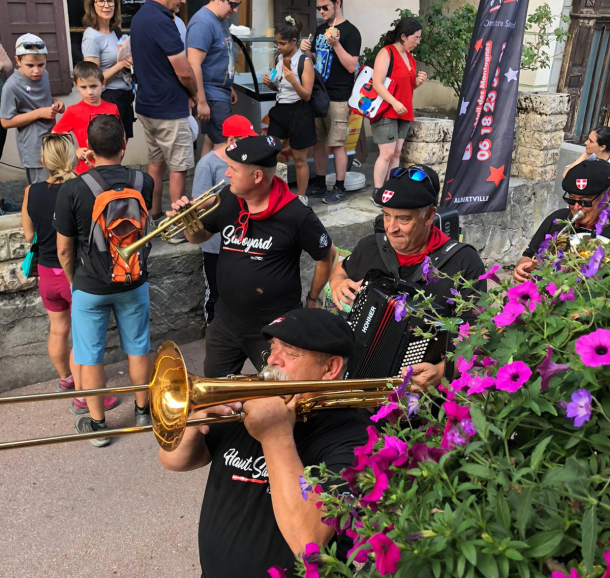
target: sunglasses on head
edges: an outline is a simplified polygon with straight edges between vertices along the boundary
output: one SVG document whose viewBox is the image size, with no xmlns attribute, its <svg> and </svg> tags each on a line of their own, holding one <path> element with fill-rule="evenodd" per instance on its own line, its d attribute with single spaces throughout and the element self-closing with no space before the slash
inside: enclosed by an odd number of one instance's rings
<svg viewBox="0 0 610 578">
<path fill-rule="evenodd" d="M 42 41 L 38 41 L 34 42 L 23 42 L 20 46 L 27 50 L 35 49 L 39 49 L 40 50 L 45 48 L 45 43 Z"/>
<path fill-rule="evenodd" d="M 229 0 L 225 0 L 229 5 L 232 10 L 234 10 L 238 9 L 241 3 L 242 2 L 234 2 Z"/>
<path fill-rule="evenodd" d="M 428 174 L 420 168 L 415 166 L 416 167 L 403 168 L 405 167 L 398 167 L 390 171 L 390 178 L 399 178 L 406 175 L 412 180 L 418 182 L 422 182 L 428 180 L 434 191 L 435 189 L 434 184 Z"/>
<path fill-rule="evenodd" d="M 569 193 L 565 192 L 563 196 L 563 200 L 570 206 L 575 206 L 573 205 L 579 204 L 581 207 L 588 208 L 592 207 L 595 201 L 601 194 L 596 195 L 590 199 L 577 199 L 571 198 Z"/>
</svg>

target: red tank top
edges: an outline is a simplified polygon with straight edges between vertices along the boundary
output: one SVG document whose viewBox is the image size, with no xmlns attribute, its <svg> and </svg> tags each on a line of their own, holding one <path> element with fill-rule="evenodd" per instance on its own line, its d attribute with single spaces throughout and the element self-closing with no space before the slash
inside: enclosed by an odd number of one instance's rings
<svg viewBox="0 0 610 578">
<path fill-rule="evenodd" d="M 390 77 L 396 82 L 396 89 L 393 96 L 399 101 L 402 102 L 407 109 L 407 113 L 401 116 L 396 113 L 392 106 L 389 107 L 383 116 L 389 118 L 414 121 L 413 98 L 413 92 L 415 88 L 416 70 L 416 62 L 413 56 L 408 52 L 406 52 L 410 65 L 411 71 L 407 66 L 401 54 L 393 44 L 386 47 L 393 54 L 393 66 Z"/>
</svg>

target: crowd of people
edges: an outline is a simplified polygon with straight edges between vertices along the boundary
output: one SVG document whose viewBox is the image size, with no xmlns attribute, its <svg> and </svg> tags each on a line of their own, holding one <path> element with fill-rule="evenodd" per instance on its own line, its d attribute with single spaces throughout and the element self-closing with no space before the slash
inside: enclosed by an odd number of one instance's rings
<svg viewBox="0 0 610 578">
<path fill-rule="evenodd" d="M 146 268 L 147 247 L 127 257 L 116 248 L 139 238 L 162 218 L 163 173 L 169 171 L 170 216 L 189 209 L 194 199 L 225 180 L 218 209 L 201 218 L 202 231 L 185 233 L 184 240 L 202 246 L 206 284 L 205 377 L 218 378 L 240 373 L 246 360 L 280 380 L 341 380 L 356 338 L 345 318 L 320 309 L 320 296 L 327 282 L 338 310 L 353 303 L 367 273 L 373 269 L 422 288 L 448 316 L 456 273 L 473 284 L 471 292 L 487 290 L 482 260 L 473 246 L 451 240 L 433 224 L 441 186 L 436 172 L 427 166 L 399 167 L 399 157 L 413 114 L 413 91 L 427 80 L 411 54 L 421 40 L 421 25 L 406 17 L 391 31 L 375 60 L 373 86 L 389 107 L 372 126 L 379 153 L 374 170 L 373 202 L 382 209 L 375 233 L 362 239 L 344 261 L 336 263 L 336 250 L 327 230 L 305 200 L 317 196 L 330 205 L 346 199 L 348 105 L 361 50 L 360 31 L 343 16 L 342 0 L 316 0 L 323 23 L 305 39 L 299 18 L 291 15 L 274 28 L 278 60 L 263 82 L 278 93 L 266 136 L 257 134 L 248 118 L 233 114 L 235 61 L 228 21 L 242 1 L 212 0 L 192 17 L 186 28 L 177 15 L 181 0 L 146 0 L 133 19 L 128 53 L 124 37 L 116 31 L 121 12 L 114 0 L 85 0 L 83 59 L 72 71 L 82 101 L 69 107 L 51 96 L 44 41 L 33 34 L 21 35 L 15 46 L 16 71 L 4 51 L 0 49 L 0 72 L 9 75 L 2 89 L 0 116 L 3 130 L 16 128 L 19 153 L 28 182 L 22 207 L 0 198 L 1 212 L 20 212 L 27 241 L 37 238 L 40 297 L 50 319 L 49 355 L 59 375 L 60 391 L 98 389 L 106 386 L 103 362 L 110 312 L 114 314 L 133 385 L 150 381 L 150 299 Z M 367 442 L 367 416 L 356 410 L 332 410 L 298 422 L 294 402 L 275 397 L 208 408 L 195 416 L 244 412 L 244 422 L 188 428 L 181 445 L 174 452 L 158 451 L 161 464 L 172 471 L 188 471 L 211 464 L 198 530 L 202 576 L 241 577 L 246 566 L 254 576 L 264 576 L 272 565 L 291 569 L 293 557 L 310 541 L 324 546 L 334 540 L 345 555 L 350 546 L 322 521 L 314 500 L 303 500 L 298 480 L 306 466 L 323 462 L 336 472 L 352 462 L 354 448 Z M 610 131 L 603 126 L 590 133 L 585 153 L 565 170 L 563 185 L 567 207 L 552 214 L 542 224 L 514 270 L 514 279 L 522 283 L 532 274 L 540 245 L 572 216 L 577 231 L 594 231 L 607 202 L 610 172 Z M 75 427 L 80 434 L 108 429 L 104 413 L 117 405 L 117 397 L 75 397 L 70 410 L 79 415 Z M 149 163 L 145 173 L 121 165 L 134 125 L 133 74 L 139 79 L 134 111 L 145 132 Z M 420 391 L 456 374 L 452 363 L 447 359 L 412 366 L 411 387 Z M 293 149 L 297 178 L 297 195 L 276 174 L 277 158 L 288 138 Z M 317 79 L 323 82 L 330 101 L 326 116 L 316 116 L 311 101 Z M 150 409 L 146 392 L 135 393 L 134 418 L 136 425 L 150 425 Z M 202 157 L 195 163 L 190 114 L 200 121 L 205 138 Z M 304 250 L 316 265 L 303 303 L 300 261 Z M 426 258 L 447 276 L 430 284 L 421 267 Z M 330 191 L 325 187 L 329 149 L 335 158 L 336 182 Z M 313 146 L 316 175 L 310 183 L 306 152 Z M 186 194 L 186 172 L 195 166 L 192 191 Z M 97 448 L 111 444 L 111 436 L 90 439 Z M 397 82 L 393 95 L 383 87 L 387 75 Z M 610 237 L 608 224 L 601 233 Z"/>
</svg>

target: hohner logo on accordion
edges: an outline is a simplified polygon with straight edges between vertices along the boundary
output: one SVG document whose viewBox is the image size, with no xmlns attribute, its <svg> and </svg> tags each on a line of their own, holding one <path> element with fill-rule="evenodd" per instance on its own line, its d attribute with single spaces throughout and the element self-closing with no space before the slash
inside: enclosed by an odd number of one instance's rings
<svg viewBox="0 0 610 578">
<path fill-rule="evenodd" d="M 448 334 L 443 325 L 425 316 L 415 315 L 422 308 L 417 302 L 407 298 L 405 303 L 407 310 L 405 318 L 396 322 L 395 315 L 397 297 L 406 292 L 396 287 L 392 279 L 380 276 L 380 272 L 374 271 L 367 274 L 347 320 L 354 330 L 356 342 L 354 352 L 348 361 L 345 379 L 391 377 L 400 375 L 402 368 L 422 362 L 437 363 L 442 360 L 447 350 Z M 418 328 L 431 337 L 418 334 Z"/>
</svg>

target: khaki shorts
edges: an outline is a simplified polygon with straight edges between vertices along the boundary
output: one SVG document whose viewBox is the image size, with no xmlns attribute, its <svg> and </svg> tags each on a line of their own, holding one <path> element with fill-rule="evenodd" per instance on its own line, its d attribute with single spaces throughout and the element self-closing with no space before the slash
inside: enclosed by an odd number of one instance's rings
<svg viewBox="0 0 610 578">
<path fill-rule="evenodd" d="M 316 137 L 319 142 L 325 142 L 328 147 L 338 147 L 345 146 L 348 132 L 348 126 L 350 110 L 347 102 L 335 102 L 331 101 L 328 115 L 323 118 L 315 118 Z"/>
<path fill-rule="evenodd" d="M 371 122 L 372 135 L 375 144 L 386 144 L 393 143 L 400 139 L 405 140 L 408 133 L 410 121 L 398 119 L 394 119 L 382 117 L 380 120 Z"/>
<path fill-rule="evenodd" d="M 152 119 L 138 114 L 138 118 L 142 124 L 148 149 L 148 162 L 166 162 L 169 170 L 173 172 L 183 172 L 195 166 L 192 135 L 189 124 L 188 118 L 172 119 Z"/>
</svg>

